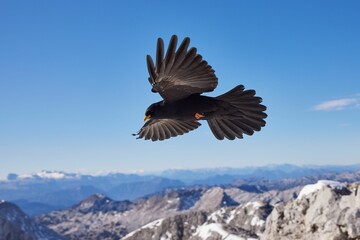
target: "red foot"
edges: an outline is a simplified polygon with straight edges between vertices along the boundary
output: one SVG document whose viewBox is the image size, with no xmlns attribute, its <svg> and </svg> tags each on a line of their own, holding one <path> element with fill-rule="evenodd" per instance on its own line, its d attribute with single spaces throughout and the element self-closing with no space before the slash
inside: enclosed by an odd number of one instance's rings
<svg viewBox="0 0 360 240">
<path fill-rule="evenodd" d="M 198 121 L 199 120 L 205 116 L 199 113 L 195 113 L 195 117 Z"/>
</svg>

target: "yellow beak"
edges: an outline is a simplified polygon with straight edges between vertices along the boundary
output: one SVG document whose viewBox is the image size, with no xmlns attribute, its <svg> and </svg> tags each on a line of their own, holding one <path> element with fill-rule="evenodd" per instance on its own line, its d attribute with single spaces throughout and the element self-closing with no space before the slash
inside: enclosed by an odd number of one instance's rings
<svg viewBox="0 0 360 240">
<path fill-rule="evenodd" d="M 151 115 L 148 115 L 144 117 L 144 121 L 145 121 L 151 118 Z"/>
</svg>

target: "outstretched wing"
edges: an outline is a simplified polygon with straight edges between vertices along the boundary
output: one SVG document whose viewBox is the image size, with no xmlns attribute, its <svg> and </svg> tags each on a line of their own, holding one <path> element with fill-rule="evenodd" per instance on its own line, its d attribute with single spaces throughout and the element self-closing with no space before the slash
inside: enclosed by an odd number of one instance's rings
<svg viewBox="0 0 360 240">
<path fill-rule="evenodd" d="M 203 60 L 201 55 L 196 53 L 197 52 L 196 48 L 191 48 L 188 50 L 190 39 L 186 37 L 176 51 L 177 41 L 177 35 L 172 35 L 166 54 L 164 59 L 164 45 L 163 41 L 160 37 L 157 43 L 156 60 L 156 64 L 155 66 L 151 56 L 147 55 L 147 65 L 149 73 L 149 82 L 151 83 L 153 92 L 158 92 L 165 101 L 173 101 L 184 98 L 196 93 L 211 92 L 216 88 L 218 81 L 213 69 L 205 60 Z"/>
<path fill-rule="evenodd" d="M 191 121 L 183 121 L 172 119 L 152 119 L 147 121 L 137 134 L 132 134 L 139 139 L 143 138 L 146 140 L 152 139 L 150 140 L 154 141 L 168 139 L 168 138 L 178 136 L 198 128 L 201 124 L 197 122 Z"/>
</svg>

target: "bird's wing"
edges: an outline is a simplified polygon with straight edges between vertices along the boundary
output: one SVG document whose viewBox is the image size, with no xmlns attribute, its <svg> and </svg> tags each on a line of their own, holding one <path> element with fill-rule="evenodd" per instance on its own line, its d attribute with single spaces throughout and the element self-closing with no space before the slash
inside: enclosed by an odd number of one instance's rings
<svg viewBox="0 0 360 240">
<path fill-rule="evenodd" d="M 154 141 L 168 139 L 168 138 L 178 136 L 193 130 L 197 128 L 201 125 L 199 122 L 191 121 L 184 121 L 172 119 L 152 119 L 147 121 L 137 134 L 132 134 L 139 139 L 143 138 L 146 140 L 152 139 L 150 140 Z"/>
<path fill-rule="evenodd" d="M 160 94 L 165 101 L 172 101 L 184 98 L 193 94 L 213 91 L 219 82 L 211 66 L 204 60 L 203 60 L 201 55 L 196 53 L 197 52 L 196 48 L 188 48 L 190 42 L 190 38 L 185 38 L 177 50 L 176 51 L 177 41 L 177 35 L 172 35 L 165 57 L 164 56 L 164 45 L 163 41 L 160 37 L 157 42 L 156 59 L 156 63 L 153 62 L 151 56 L 147 55 L 147 65 L 149 73 L 149 81 L 152 86 L 152 91 Z"/>
</svg>

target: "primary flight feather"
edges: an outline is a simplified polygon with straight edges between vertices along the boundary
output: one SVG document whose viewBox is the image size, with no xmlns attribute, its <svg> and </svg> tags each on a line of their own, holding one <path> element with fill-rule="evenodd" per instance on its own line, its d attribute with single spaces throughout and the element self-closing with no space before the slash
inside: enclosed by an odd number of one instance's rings
<svg viewBox="0 0 360 240">
<path fill-rule="evenodd" d="M 160 37 L 157 42 L 156 59 L 156 63 L 152 60 L 151 56 L 147 55 L 147 65 L 149 73 L 149 81 L 152 87 L 152 92 L 159 93 L 163 100 L 149 106 L 145 113 L 144 121 L 147 121 L 135 136 L 153 141 L 162 140 L 184 134 L 197 128 L 200 126 L 199 120 L 207 120 L 210 128 L 215 137 L 220 140 L 226 138 L 230 140 L 237 138 L 243 138 L 243 134 L 250 135 L 264 127 L 266 123 L 264 120 L 268 115 L 264 112 L 267 107 L 261 104 L 262 98 L 255 96 L 255 90 L 245 90 L 244 85 L 239 85 L 228 92 L 217 97 L 212 97 L 200 95 L 205 92 L 210 92 L 214 90 L 218 84 L 218 80 L 213 69 L 197 52 L 196 48 L 192 48 L 188 49 L 190 42 L 190 38 L 185 38 L 176 51 L 177 41 L 177 35 L 172 35 L 168 48 L 164 57 L 164 45 L 163 41 Z"/>
</svg>

